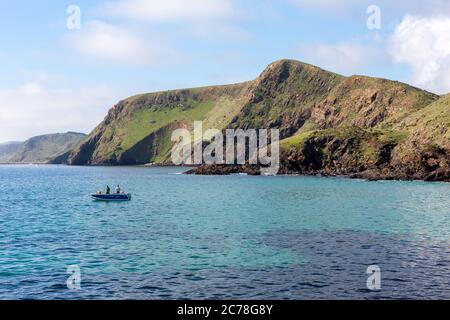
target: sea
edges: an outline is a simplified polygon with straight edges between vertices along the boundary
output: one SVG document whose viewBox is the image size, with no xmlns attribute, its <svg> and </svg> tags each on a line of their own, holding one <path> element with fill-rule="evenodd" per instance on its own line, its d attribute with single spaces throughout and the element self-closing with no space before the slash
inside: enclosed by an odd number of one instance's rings
<svg viewBox="0 0 450 320">
<path fill-rule="evenodd" d="M 176 167 L 88 167 L 45 165 L 1 165 L 0 170 L 0 299 L 228 299 L 450 299 L 450 184 L 415 181 L 370 181 L 340 178 L 297 176 L 200 176 L 183 174 L 188 168 Z M 133 194 L 130 202 L 96 202 L 89 196 L 110 186 L 113 191 L 118 183 L 125 192 Z"/>
</svg>

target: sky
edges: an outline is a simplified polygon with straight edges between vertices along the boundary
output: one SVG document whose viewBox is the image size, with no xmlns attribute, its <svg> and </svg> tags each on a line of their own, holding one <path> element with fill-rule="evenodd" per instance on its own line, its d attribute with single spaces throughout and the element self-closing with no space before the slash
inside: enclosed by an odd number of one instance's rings
<svg viewBox="0 0 450 320">
<path fill-rule="evenodd" d="M 135 94 L 162 90 L 232 83 L 254 79 L 273 61 L 285 58 L 300 60 L 345 75 L 360 74 L 402 81 L 438 94 L 450 93 L 450 0 L 339 0 L 88 0 L 59 1 L 55 0 L 28 1 L 24 0 L 8 1 L 0 0 L 0 142 L 24 140 L 35 135 L 71 131 L 88 133 L 103 120 L 109 108 L 122 99 Z"/>
</svg>

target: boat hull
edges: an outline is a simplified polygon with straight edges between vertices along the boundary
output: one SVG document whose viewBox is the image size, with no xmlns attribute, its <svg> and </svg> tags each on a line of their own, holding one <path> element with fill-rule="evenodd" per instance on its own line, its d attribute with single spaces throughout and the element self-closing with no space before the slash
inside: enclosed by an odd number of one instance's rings
<svg viewBox="0 0 450 320">
<path fill-rule="evenodd" d="M 131 199 L 131 194 L 92 194 L 91 196 L 94 200 L 99 201 L 130 201 Z"/>
</svg>

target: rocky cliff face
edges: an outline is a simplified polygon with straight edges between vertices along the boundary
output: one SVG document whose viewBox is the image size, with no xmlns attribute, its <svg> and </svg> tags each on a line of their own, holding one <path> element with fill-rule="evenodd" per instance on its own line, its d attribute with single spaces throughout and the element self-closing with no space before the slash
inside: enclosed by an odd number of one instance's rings
<svg viewBox="0 0 450 320">
<path fill-rule="evenodd" d="M 171 131 L 178 127 L 190 127 L 194 120 L 204 120 L 204 128 L 280 128 L 282 155 L 282 173 L 335 174 L 369 178 L 449 180 L 450 96 L 441 97 L 399 82 L 361 76 L 344 77 L 298 61 L 282 60 L 269 65 L 257 79 L 241 84 L 164 92 L 135 96 L 122 101 L 111 109 L 107 117 L 89 136 L 86 140 L 69 153 L 65 159 L 70 164 L 140 164 L 150 162 L 167 162 L 169 158 Z M 253 167 L 243 167 L 203 166 L 193 172 L 206 173 L 255 172 Z"/>
<path fill-rule="evenodd" d="M 357 178 L 376 179 L 396 179 L 409 180 L 416 179 L 432 181 L 450 181 L 450 155 L 447 149 L 438 146 L 434 147 L 426 144 L 417 145 L 413 148 L 409 147 L 409 141 L 410 137 L 408 132 L 399 132 L 388 129 L 362 129 L 356 128 L 346 128 L 332 129 L 310 132 L 299 141 L 289 146 L 289 140 L 283 141 L 283 152 L 281 158 L 283 163 L 281 173 L 295 173 L 333 175 L 343 175 Z"/>
</svg>

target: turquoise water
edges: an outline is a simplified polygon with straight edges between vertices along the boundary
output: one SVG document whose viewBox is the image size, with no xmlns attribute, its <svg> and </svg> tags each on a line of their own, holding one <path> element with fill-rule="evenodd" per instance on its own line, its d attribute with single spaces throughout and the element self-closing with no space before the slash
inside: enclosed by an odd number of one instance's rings
<svg viewBox="0 0 450 320">
<path fill-rule="evenodd" d="M 203 298 L 282 299 L 345 298 L 368 299 L 399 298 L 450 298 L 450 184 L 417 182 L 373 182 L 336 178 L 302 177 L 194 176 L 180 174 L 182 168 L 28 166 L 0 166 L 0 299 L 158 299 Z M 105 187 L 107 183 L 113 186 L 118 183 L 133 195 L 133 201 L 124 203 L 108 203 L 91 201 L 89 194 Z M 366 268 L 375 263 L 382 269 L 382 288 L 378 291 L 368 291 Z M 81 270 L 81 290 L 69 290 L 66 285 L 68 265 L 78 265 Z"/>
</svg>

